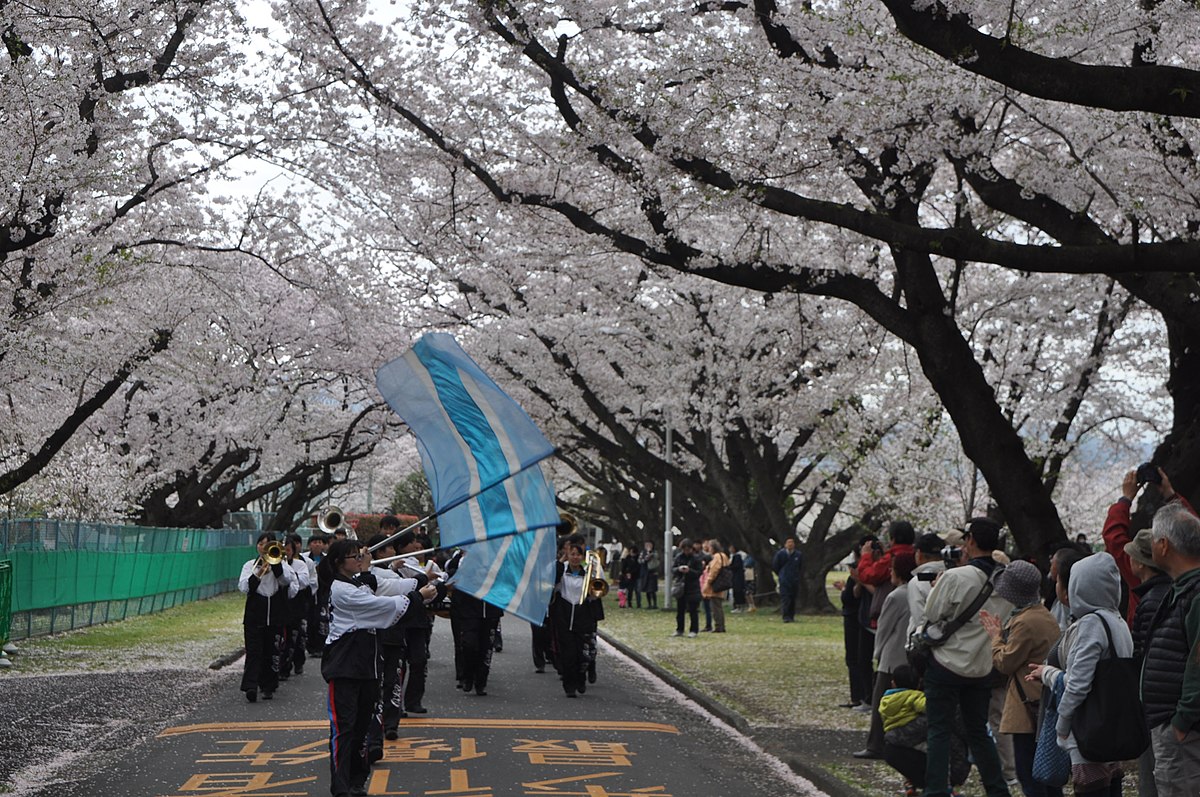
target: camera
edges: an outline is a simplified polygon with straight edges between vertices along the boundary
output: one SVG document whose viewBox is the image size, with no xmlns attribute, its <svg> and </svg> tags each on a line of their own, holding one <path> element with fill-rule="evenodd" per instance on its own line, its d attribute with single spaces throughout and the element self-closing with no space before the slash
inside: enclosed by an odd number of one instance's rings
<svg viewBox="0 0 1200 797">
<path fill-rule="evenodd" d="M 1136 480 L 1138 484 L 1148 484 L 1161 485 L 1161 476 L 1157 468 L 1153 463 L 1148 462 L 1139 465 L 1136 471 Z"/>
<path fill-rule="evenodd" d="M 953 566 L 958 562 L 962 555 L 962 548 L 957 546 L 945 546 L 941 551 L 941 555 L 944 562 L 947 566 Z"/>
<path fill-rule="evenodd" d="M 872 551 L 877 555 L 882 554 L 884 550 L 882 544 L 878 541 L 871 541 L 871 547 Z"/>
</svg>

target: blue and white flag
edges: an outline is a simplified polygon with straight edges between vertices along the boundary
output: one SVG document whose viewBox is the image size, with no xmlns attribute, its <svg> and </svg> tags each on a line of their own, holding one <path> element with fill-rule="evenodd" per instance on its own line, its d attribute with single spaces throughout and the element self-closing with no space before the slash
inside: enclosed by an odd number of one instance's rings
<svg viewBox="0 0 1200 797">
<path fill-rule="evenodd" d="M 433 333 L 423 336 L 408 352 L 377 370 L 377 385 L 384 398 L 415 434 L 437 514 L 441 546 L 450 547 L 555 526 L 559 521 L 553 492 L 536 463 L 554 454 L 554 448 L 519 405 L 500 389 L 447 333 Z"/>
<path fill-rule="evenodd" d="M 557 548 L 555 528 L 547 527 L 463 546 L 465 553 L 457 571 L 450 581 L 457 590 L 461 590 L 539 627 L 544 621 L 555 584 L 555 567 Z"/>
</svg>

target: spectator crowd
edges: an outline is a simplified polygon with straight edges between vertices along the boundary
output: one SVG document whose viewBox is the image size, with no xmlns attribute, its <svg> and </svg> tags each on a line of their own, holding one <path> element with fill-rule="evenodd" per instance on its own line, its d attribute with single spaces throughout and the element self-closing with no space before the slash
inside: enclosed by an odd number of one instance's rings
<svg viewBox="0 0 1200 797">
<path fill-rule="evenodd" d="M 855 546 L 849 579 L 836 585 L 841 592 L 850 698 L 843 706 L 872 715 L 866 745 L 854 757 L 884 760 L 903 776 L 908 795 L 956 796 L 974 767 L 987 796 L 1059 797 L 1069 787 L 1077 797 L 1136 793 L 1144 797 L 1195 797 L 1200 794 L 1200 590 L 1200 518 L 1160 469 L 1143 467 L 1125 477 L 1103 527 L 1104 550 L 1096 552 L 1078 539 L 1055 550 L 1044 564 L 1005 555 L 1003 527 L 990 518 L 977 518 L 949 534 L 917 533 L 907 521 L 891 522 L 881 539 L 867 535 Z M 1137 496 L 1154 511 L 1151 527 L 1132 534 L 1131 507 Z"/>
</svg>

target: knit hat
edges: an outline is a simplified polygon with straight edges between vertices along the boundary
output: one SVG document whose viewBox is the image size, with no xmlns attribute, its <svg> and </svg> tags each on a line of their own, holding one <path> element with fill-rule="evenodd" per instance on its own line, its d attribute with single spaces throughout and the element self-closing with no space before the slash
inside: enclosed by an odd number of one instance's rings
<svg viewBox="0 0 1200 797">
<path fill-rule="evenodd" d="M 1158 566 L 1154 563 L 1152 555 L 1152 533 L 1150 529 L 1143 529 L 1137 533 L 1133 540 L 1124 546 L 1125 553 L 1133 560 L 1145 566 L 1159 570 Z"/>
<path fill-rule="evenodd" d="M 1042 575 L 1036 566 L 1024 560 L 1017 560 L 1008 565 L 996 580 L 995 593 L 1018 608 L 1025 607 L 1040 600 L 1040 591 L 1042 583 Z"/>
</svg>

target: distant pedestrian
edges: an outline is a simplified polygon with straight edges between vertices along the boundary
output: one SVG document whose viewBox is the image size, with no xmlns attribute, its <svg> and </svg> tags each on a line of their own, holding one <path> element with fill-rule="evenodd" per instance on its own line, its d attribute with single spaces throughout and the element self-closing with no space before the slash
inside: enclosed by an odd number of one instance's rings
<svg viewBox="0 0 1200 797">
<path fill-rule="evenodd" d="M 727 590 L 718 587 L 722 582 L 718 580 L 728 576 L 722 576 L 722 572 L 727 569 L 729 561 L 728 556 L 724 553 L 720 542 L 716 540 L 710 540 L 704 545 L 710 558 L 705 570 L 704 586 L 702 590 L 702 596 L 709 601 L 714 621 L 713 633 L 726 633 L 724 612 Z"/>
<path fill-rule="evenodd" d="M 778 578 L 782 622 L 787 623 L 793 622 L 797 595 L 799 589 L 804 556 L 796 547 L 796 538 L 789 536 L 784 542 L 784 547 L 777 552 L 773 560 L 772 567 Z"/>
<path fill-rule="evenodd" d="M 662 561 L 653 541 L 646 541 L 643 545 L 643 550 L 639 553 L 640 576 L 639 592 L 645 595 L 648 609 L 658 609 L 658 583 L 662 565 Z"/>
<path fill-rule="evenodd" d="M 700 577 L 703 567 L 701 560 L 694 553 L 692 542 L 685 538 L 680 541 L 675 553 L 672 566 L 672 595 L 676 602 L 676 628 L 674 636 L 683 636 L 685 615 L 690 618 L 689 637 L 698 637 L 699 625 L 699 603 L 701 595 L 700 584 Z"/>
</svg>

